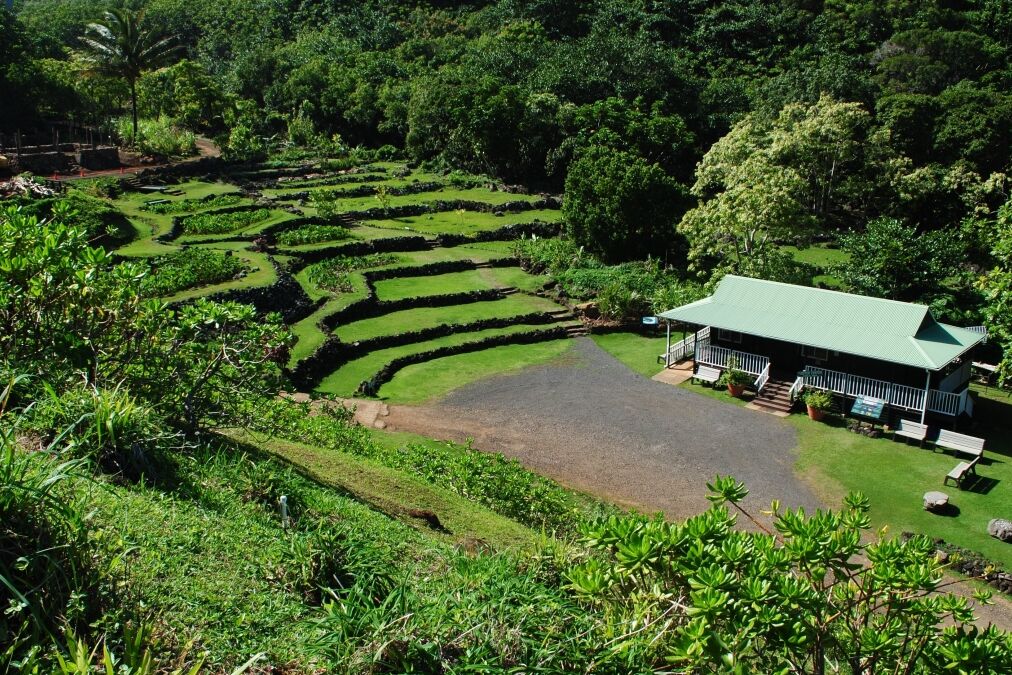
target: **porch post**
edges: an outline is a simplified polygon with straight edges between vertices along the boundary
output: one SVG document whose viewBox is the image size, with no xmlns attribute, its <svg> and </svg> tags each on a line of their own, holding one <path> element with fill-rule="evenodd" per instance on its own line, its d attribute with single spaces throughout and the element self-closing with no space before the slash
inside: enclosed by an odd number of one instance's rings
<svg viewBox="0 0 1012 675">
<path fill-rule="evenodd" d="M 666 341 L 665 364 L 665 368 L 670 368 L 670 361 L 671 339 L 671 329 L 670 320 L 666 320 Z"/>
<path fill-rule="evenodd" d="M 931 371 L 925 368 L 926 374 L 926 382 L 925 386 L 924 399 L 922 407 L 922 413 L 920 423 L 924 424 L 926 417 L 926 412 L 929 404 L 930 388 Z"/>
</svg>

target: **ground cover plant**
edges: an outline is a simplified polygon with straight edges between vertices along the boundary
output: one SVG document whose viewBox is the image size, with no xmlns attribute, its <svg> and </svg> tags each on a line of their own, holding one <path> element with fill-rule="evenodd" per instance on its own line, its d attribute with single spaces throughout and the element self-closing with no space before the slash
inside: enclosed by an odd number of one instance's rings
<svg viewBox="0 0 1012 675">
<path fill-rule="evenodd" d="M 223 252 L 192 247 L 187 247 L 175 253 L 149 260 L 149 270 L 140 284 L 142 294 L 150 297 L 167 296 L 182 290 L 204 285 L 212 284 L 234 278 L 245 270 L 242 260 L 236 256 Z"/>
<path fill-rule="evenodd" d="M 264 207 L 260 209 L 222 213 L 204 213 L 187 216 L 183 219 L 183 231 L 188 234 L 200 235 L 205 234 L 224 234 L 249 227 L 270 217 L 270 211 Z"/>
<path fill-rule="evenodd" d="M 320 224 L 304 226 L 296 229 L 282 231 L 277 235 L 276 239 L 279 244 L 287 246 L 294 246 L 332 241 L 338 241 L 353 238 L 351 230 L 341 226 Z"/>
<path fill-rule="evenodd" d="M 363 256 L 346 256 L 330 258 L 306 267 L 305 274 L 307 279 L 318 287 L 332 293 L 348 293 L 356 289 L 351 273 L 392 264 L 398 261 L 397 256 L 390 254 L 370 254 Z"/>
<path fill-rule="evenodd" d="M 180 200 L 166 201 L 159 203 L 146 203 L 141 206 L 141 210 L 159 214 L 169 214 L 190 213 L 201 210 L 214 209 L 237 205 L 243 201 L 243 196 L 236 194 L 222 194 L 198 199 L 190 198 Z"/>
</svg>

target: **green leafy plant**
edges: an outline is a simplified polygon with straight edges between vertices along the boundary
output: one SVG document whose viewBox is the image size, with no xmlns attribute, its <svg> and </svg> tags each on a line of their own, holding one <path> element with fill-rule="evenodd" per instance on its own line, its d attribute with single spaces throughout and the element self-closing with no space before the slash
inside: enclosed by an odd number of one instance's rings
<svg viewBox="0 0 1012 675">
<path fill-rule="evenodd" d="M 162 214 L 188 213 L 199 210 L 226 207 L 236 205 L 243 201 L 243 196 L 236 194 L 224 194 L 202 199 L 188 199 L 152 204 L 141 205 L 141 210 Z"/>
<path fill-rule="evenodd" d="M 287 230 L 279 233 L 276 238 L 279 244 L 289 246 L 312 244 L 329 241 L 338 241 L 352 238 L 352 232 L 348 228 L 334 225 L 310 225 L 291 230 Z"/>
<path fill-rule="evenodd" d="M 967 596 L 944 593 L 954 582 L 944 582 L 945 565 L 936 557 L 934 543 L 924 536 L 902 541 L 880 535 L 869 539 L 868 499 L 859 494 L 848 495 L 839 511 L 820 511 L 810 517 L 802 510 L 782 510 L 776 501 L 770 507 L 771 525 L 740 506 L 749 492 L 734 478 L 717 476 L 709 485 L 711 509 L 679 523 L 640 516 L 614 516 L 586 525 L 582 539 L 590 555 L 567 573 L 573 590 L 618 639 L 602 644 L 598 660 L 616 659 L 629 643 L 648 646 L 645 661 L 687 672 L 829 672 L 843 662 L 860 671 L 936 672 L 950 668 L 964 672 L 1000 672 L 1012 666 L 1012 646 L 1007 635 L 993 628 L 977 629 Z M 750 520 L 752 532 L 735 529 L 736 516 L 730 509 Z M 974 598 L 987 603 L 990 593 L 976 590 Z"/>
<path fill-rule="evenodd" d="M 225 213 L 204 213 L 188 216 L 183 219 L 183 230 L 189 234 L 217 234 L 228 233 L 251 226 L 270 217 L 270 210 L 265 208 L 252 210 L 236 211 Z"/>
<path fill-rule="evenodd" d="M 398 260 L 397 256 L 389 254 L 370 254 L 363 256 L 343 256 L 327 259 L 309 266 L 306 271 L 309 280 L 321 288 L 336 293 L 345 293 L 353 291 L 355 286 L 350 275 L 353 272 L 392 264 Z"/>
<path fill-rule="evenodd" d="M 833 396 L 831 392 L 820 389 L 808 388 L 803 392 L 802 397 L 806 405 L 816 410 L 823 411 L 830 411 L 833 407 Z"/>
<path fill-rule="evenodd" d="M 193 247 L 189 247 L 172 254 L 151 259 L 149 263 L 150 269 L 141 282 L 141 294 L 149 297 L 166 296 L 185 289 L 216 283 L 236 278 L 245 271 L 246 267 L 241 259 L 228 253 Z"/>
</svg>

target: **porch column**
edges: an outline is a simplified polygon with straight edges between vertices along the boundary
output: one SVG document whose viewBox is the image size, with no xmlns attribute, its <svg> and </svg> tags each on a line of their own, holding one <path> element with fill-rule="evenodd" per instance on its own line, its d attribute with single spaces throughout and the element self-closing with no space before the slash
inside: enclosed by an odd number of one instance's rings
<svg viewBox="0 0 1012 675">
<path fill-rule="evenodd" d="M 931 371 L 925 368 L 926 374 L 926 382 L 925 386 L 924 399 L 922 407 L 922 413 L 920 423 L 924 424 L 928 407 L 930 394 L 930 389 Z"/>
<path fill-rule="evenodd" d="M 666 320 L 666 341 L 665 364 L 665 368 L 670 368 L 671 332 L 670 320 Z"/>
</svg>

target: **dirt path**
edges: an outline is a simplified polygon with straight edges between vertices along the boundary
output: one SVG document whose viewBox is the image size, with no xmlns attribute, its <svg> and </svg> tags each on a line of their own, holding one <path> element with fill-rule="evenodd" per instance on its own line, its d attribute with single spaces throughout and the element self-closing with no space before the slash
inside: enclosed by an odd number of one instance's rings
<svg viewBox="0 0 1012 675">
<path fill-rule="evenodd" d="M 631 371 L 588 339 L 581 339 L 566 360 L 467 385 L 437 403 L 421 406 L 389 406 L 386 427 L 460 442 L 472 437 L 477 448 L 505 453 L 561 483 L 647 512 L 662 511 L 669 517 L 682 518 L 707 508 L 705 483 L 716 474 L 730 474 L 746 482 L 752 493 L 748 501 L 752 508 L 767 508 L 772 499 L 780 499 L 785 506 L 821 506 L 809 489 L 793 475 L 795 432 L 780 420 L 647 379 Z"/>
</svg>

